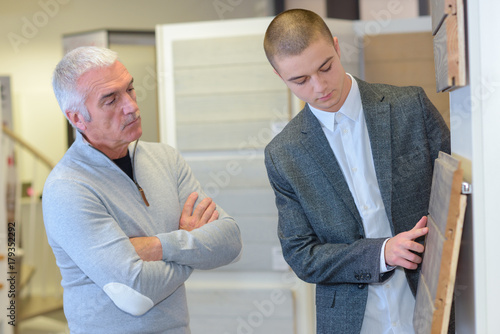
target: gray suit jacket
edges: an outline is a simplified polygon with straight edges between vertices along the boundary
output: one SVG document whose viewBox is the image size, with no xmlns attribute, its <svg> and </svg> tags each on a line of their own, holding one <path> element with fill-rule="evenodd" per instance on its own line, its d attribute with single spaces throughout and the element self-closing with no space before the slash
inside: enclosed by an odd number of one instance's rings
<svg viewBox="0 0 500 334">
<path fill-rule="evenodd" d="M 367 284 L 381 282 L 389 278 L 392 273 L 380 274 L 379 260 L 383 239 L 366 239 L 361 218 L 338 163 L 322 130 L 319 122 L 307 106 L 303 109 L 265 149 L 265 161 L 269 179 L 275 193 L 279 217 L 278 234 L 286 261 L 302 280 L 316 284 L 317 333 L 359 333 L 364 315 L 368 291 Z M 419 87 L 398 87 L 380 84 L 370 84 L 357 79 L 371 144 L 377 179 L 393 235 L 412 229 L 421 216 L 427 215 L 434 161 L 439 151 L 450 152 L 449 131 L 440 114 Z M 418 270 L 405 272 L 411 289 L 415 295 L 418 281 Z"/>
</svg>

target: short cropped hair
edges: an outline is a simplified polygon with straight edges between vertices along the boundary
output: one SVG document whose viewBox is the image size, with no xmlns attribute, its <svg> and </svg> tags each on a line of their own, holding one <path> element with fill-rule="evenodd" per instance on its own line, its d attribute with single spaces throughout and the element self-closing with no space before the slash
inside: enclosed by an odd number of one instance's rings
<svg viewBox="0 0 500 334">
<path fill-rule="evenodd" d="M 66 111 L 70 110 L 75 112 L 79 112 L 86 121 L 90 121 L 90 115 L 85 105 L 88 92 L 78 87 L 77 83 L 79 79 L 84 73 L 97 68 L 108 67 L 114 64 L 118 58 L 117 53 L 109 49 L 90 46 L 92 47 L 79 47 L 67 53 L 57 65 L 54 71 L 52 81 L 53 88 L 56 98 L 63 113 L 67 119 Z"/>
<path fill-rule="evenodd" d="M 298 55 L 304 51 L 309 45 L 320 37 L 333 41 L 332 33 L 322 18 L 314 12 L 303 9 L 291 9 L 281 13 L 274 18 L 267 29 L 264 40 L 264 48 L 267 58 L 273 67 L 277 70 L 274 61 L 276 57 L 287 56 L 293 56 Z"/>
</svg>

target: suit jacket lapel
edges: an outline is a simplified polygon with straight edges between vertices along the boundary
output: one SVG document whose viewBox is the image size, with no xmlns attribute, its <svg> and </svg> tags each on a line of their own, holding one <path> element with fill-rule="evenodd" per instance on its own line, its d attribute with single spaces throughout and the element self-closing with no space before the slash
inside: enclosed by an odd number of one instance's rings
<svg viewBox="0 0 500 334">
<path fill-rule="evenodd" d="M 302 131 L 303 137 L 302 143 L 306 150 L 320 167 L 322 171 L 327 177 L 335 190 L 343 200 L 345 204 L 359 223 L 362 231 L 363 231 L 363 227 L 361 218 L 357 209 L 355 203 L 341 169 L 324 133 L 319 122 L 311 111 L 307 105 L 305 106 Z"/>
<path fill-rule="evenodd" d="M 392 196 L 392 166 L 391 135 L 390 104 L 384 95 L 376 91 L 367 83 L 356 78 L 359 88 L 367 127 L 370 140 L 375 169 L 378 182 L 382 198 L 388 218 L 392 229 L 392 216 L 391 212 Z"/>
</svg>

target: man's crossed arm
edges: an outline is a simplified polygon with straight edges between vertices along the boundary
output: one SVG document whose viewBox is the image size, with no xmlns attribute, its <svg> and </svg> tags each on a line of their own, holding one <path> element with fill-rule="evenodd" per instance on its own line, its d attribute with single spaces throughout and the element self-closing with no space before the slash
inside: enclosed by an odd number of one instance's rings
<svg viewBox="0 0 500 334">
<path fill-rule="evenodd" d="M 179 229 L 184 230 L 189 232 L 213 221 L 217 220 L 219 215 L 217 211 L 215 202 L 209 197 L 205 198 L 195 207 L 195 203 L 198 197 L 197 193 L 193 191 L 188 197 L 183 208 L 179 222 Z M 140 237 L 130 238 L 130 240 L 140 258 L 144 261 L 158 261 L 162 260 L 163 255 L 161 241 L 155 236 L 150 237 Z"/>
</svg>

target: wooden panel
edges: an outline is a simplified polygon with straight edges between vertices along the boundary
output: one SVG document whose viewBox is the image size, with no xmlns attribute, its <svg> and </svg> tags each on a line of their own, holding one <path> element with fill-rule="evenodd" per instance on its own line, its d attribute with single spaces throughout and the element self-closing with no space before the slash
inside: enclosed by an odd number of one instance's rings
<svg viewBox="0 0 500 334">
<path fill-rule="evenodd" d="M 426 240 L 426 247 L 420 275 L 413 322 L 416 334 L 439 333 L 447 333 L 453 295 L 463 224 L 466 202 L 466 196 L 461 194 L 461 188 L 463 173 L 458 160 L 440 151 L 439 156 L 435 163 L 431 192 L 428 221 L 429 231 Z"/>
<path fill-rule="evenodd" d="M 465 59 L 465 48 L 464 13 L 463 4 L 462 0 L 449 0 L 449 7 L 445 7 L 445 16 L 443 22 L 434 33 L 434 52 L 436 79 L 436 86 L 438 92 L 447 91 L 466 84 Z M 432 8 L 437 12 L 439 9 Z"/>
<path fill-rule="evenodd" d="M 447 32 L 447 24 L 444 24 L 436 33 L 434 37 L 434 51 L 435 71 L 435 75 L 436 87 L 437 91 L 443 91 L 449 88 L 454 84 L 450 81 L 450 77 L 448 65 Z"/>
<path fill-rule="evenodd" d="M 431 7 L 432 29 L 432 34 L 434 35 L 437 33 L 438 29 L 444 21 L 447 15 L 446 11 L 447 12 L 446 8 L 448 0 L 431 0 L 430 3 Z"/>
<path fill-rule="evenodd" d="M 375 35 L 367 35 L 364 40 L 365 48 L 364 53 L 365 59 L 365 63 L 410 60 L 432 60 L 432 36 L 430 32 L 426 32 L 422 33 L 384 34 L 373 36 Z"/>
<path fill-rule="evenodd" d="M 461 5 L 463 10 L 463 3 L 460 3 L 456 0 L 430 0 L 431 9 L 432 29 L 432 34 L 435 35 L 445 21 L 448 15 L 456 15 L 461 9 L 459 8 Z"/>
<path fill-rule="evenodd" d="M 446 122 L 450 127 L 449 99 L 447 94 L 436 94 L 434 61 L 433 50 L 433 39 L 430 32 L 421 32 L 418 33 L 367 35 L 364 38 L 365 47 L 364 51 L 365 57 L 365 79 L 369 82 L 381 82 L 400 86 L 413 85 L 422 87 L 431 101 L 439 111 Z"/>
<path fill-rule="evenodd" d="M 434 63 L 432 59 L 426 59 L 424 60 L 407 60 L 376 62 L 370 62 L 365 65 L 365 70 L 368 75 L 383 79 L 383 83 L 397 82 L 400 85 L 405 86 L 412 85 L 425 86 L 434 85 Z"/>
</svg>

